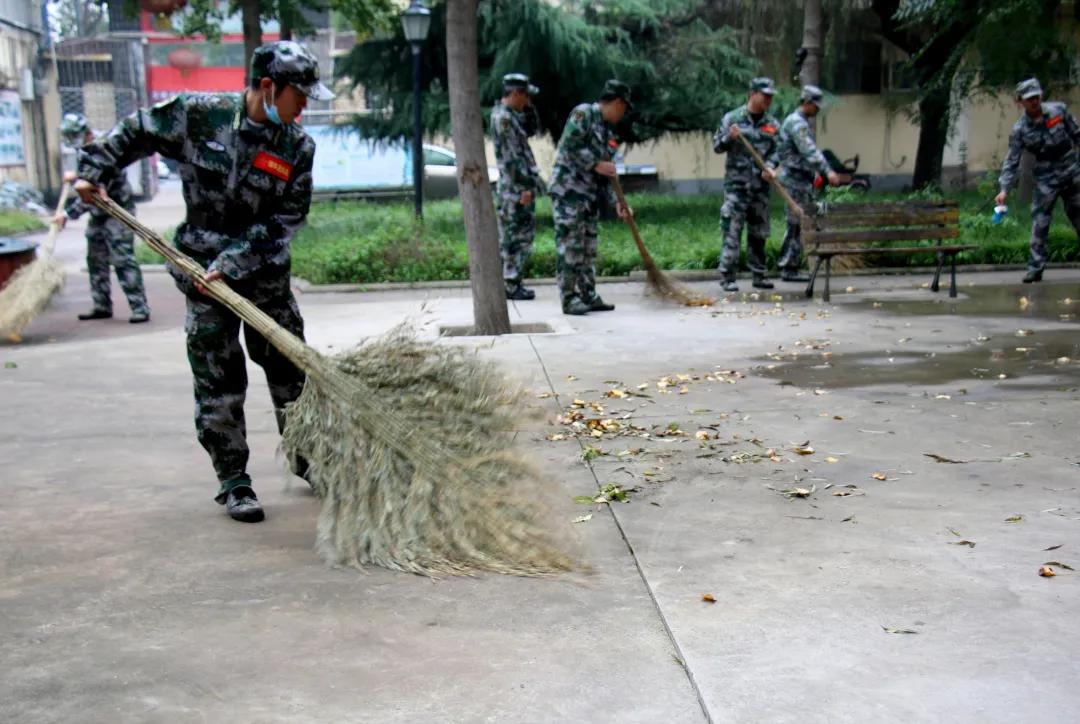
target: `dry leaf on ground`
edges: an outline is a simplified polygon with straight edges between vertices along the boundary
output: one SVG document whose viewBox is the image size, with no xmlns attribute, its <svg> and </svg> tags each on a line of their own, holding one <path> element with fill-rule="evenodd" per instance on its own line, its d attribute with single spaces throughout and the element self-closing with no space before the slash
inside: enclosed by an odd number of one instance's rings
<svg viewBox="0 0 1080 724">
<path fill-rule="evenodd" d="M 1043 577 L 1053 577 L 1057 575 L 1051 567 L 1047 566 L 1043 566 L 1039 568 L 1038 574 Z"/>
<path fill-rule="evenodd" d="M 890 627 L 882 626 L 883 630 L 887 633 L 892 634 L 918 634 L 919 632 L 913 629 L 899 628 Z"/>
<path fill-rule="evenodd" d="M 709 603 L 716 603 L 716 598 L 711 594 L 706 593 L 702 595 L 702 601 Z"/>
<path fill-rule="evenodd" d="M 882 472 L 874 472 L 871 477 L 876 480 L 883 481 L 887 481 L 887 475 Z"/>
</svg>

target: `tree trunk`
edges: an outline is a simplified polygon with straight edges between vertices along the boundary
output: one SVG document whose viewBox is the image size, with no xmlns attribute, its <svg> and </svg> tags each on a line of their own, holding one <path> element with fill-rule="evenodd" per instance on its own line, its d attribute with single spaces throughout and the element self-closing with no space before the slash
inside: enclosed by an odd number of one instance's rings
<svg viewBox="0 0 1080 724">
<path fill-rule="evenodd" d="M 278 4 L 279 12 L 279 36 L 281 40 L 293 40 L 293 31 L 292 27 L 293 13 L 297 11 L 288 0 L 279 0 Z"/>
<path fill-rule="evenodd" d="M 242 19 L 242 25 L 245 53 L 245 66 L 250 74 L 250 63 L 255 49 L 262 45 L 262 35 L 259 0 L 240 0 Z M 248 76 L 247 82 L 249 86 L 251 81 Z"/>
<path fill-rule="evenodd" d="M 808 52 L 801 69 L 799 79 L 802 85 L 821 85 L 822 26 L 822 0 L 805 0 L 804 11 L 804 28 L 802 46 Z M 816 118 L 809 120 L 811 128 L 816 131 Z"/>
<path fill-rule="evenodd" d="M 946 89 L 931 91 L 919 101 L 919 113 L 920 129 L 912 183 L 915 189 L 921 189 L 929 185 L 940 185 L 942 180 L 943 155 L 947 141 L 950 116 L 950 90 Z"/>
<path fill-rule="evenodd" d="M 484 144 L 484 131 L 479 87 L 477 29 L 477 0 L 447 0 L 446 36 L 448 81 L 453 144 L 457 160 L 458 181 L 466 232 L 476 335 L 495 335 L 511 333 L 502 270 L 493 198 L 489 184 Z"/>
</svg>

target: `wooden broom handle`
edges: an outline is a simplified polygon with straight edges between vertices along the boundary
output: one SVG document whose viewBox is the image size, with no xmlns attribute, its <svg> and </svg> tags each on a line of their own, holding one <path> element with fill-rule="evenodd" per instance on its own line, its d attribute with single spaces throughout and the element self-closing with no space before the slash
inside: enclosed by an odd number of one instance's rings
<svg viewBox="0 0 1080 724">
<path fill-rule="evenodd" d="M 626 220 L 639 252 L 643 259 L 648 263 L 652 263 L 651 256 L 644 244 L 635 220 L 633 216 L 629 215 Z M 617 173 L 610 179 L 618 201 L 621 205 L 629 210 L 629 206 L 627 202 Z"/>
<path fill-rule="evenodd" d="M 56 240 L 60 231 L 60 226 L 55 220 L 56 215 L 64 211 L 68 197 L 72 188 L 70 184 L 64 183 L 57 205 L 53 220 L 51 221 L 48 235 L 44 244 L 44 248 L 47 254 L 51 256 L 54 250 Z"/>
<path fill-rule="evenodd" d="M 800 219 L 805 217 L 805 212 L 780 183 L 774 174 L 769 180 L 771 184 L 782 197 L 790 209 L 798 215 Z M 765 162 L 757 151 L 741 132 L 738 137 L 757 165 L 764 172 L 767 168 Z"/>
</svg>

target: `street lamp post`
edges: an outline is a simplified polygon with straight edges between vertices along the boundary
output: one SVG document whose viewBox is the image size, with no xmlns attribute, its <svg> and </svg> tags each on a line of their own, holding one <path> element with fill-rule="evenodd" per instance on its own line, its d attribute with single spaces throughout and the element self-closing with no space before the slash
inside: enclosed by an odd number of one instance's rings
<svg viewBox="0 0 1080 724">
<path fill-rule="evenodd" d="M 423 150 L 422 143 L 421 83 L 421 49 L 429 31 L 432 12 L 423 4 L 422 0 L 412 0 L 408 8 L 402 12 L 401 18 L 404 34 L 411 47 L 413 60 L 413 171 L 415 214 L 417 219 L 422 218 Z"/>
</svg>

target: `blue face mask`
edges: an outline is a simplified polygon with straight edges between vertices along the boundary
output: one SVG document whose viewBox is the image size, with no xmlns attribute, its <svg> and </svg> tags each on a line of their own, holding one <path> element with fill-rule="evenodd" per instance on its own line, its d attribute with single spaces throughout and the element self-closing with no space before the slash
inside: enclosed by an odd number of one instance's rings
<svg viewBox="0 0 1080 724">
<path fill-rule="evenodd" d="M 272 91 L 270 104 L 267 101 L 264 95 L 263 100 L 263 105 L 268 121 L 273 124 L 279 126 L 284 125 L 282 120 L 274 103 L 274 95 Z"/>
</svg>

